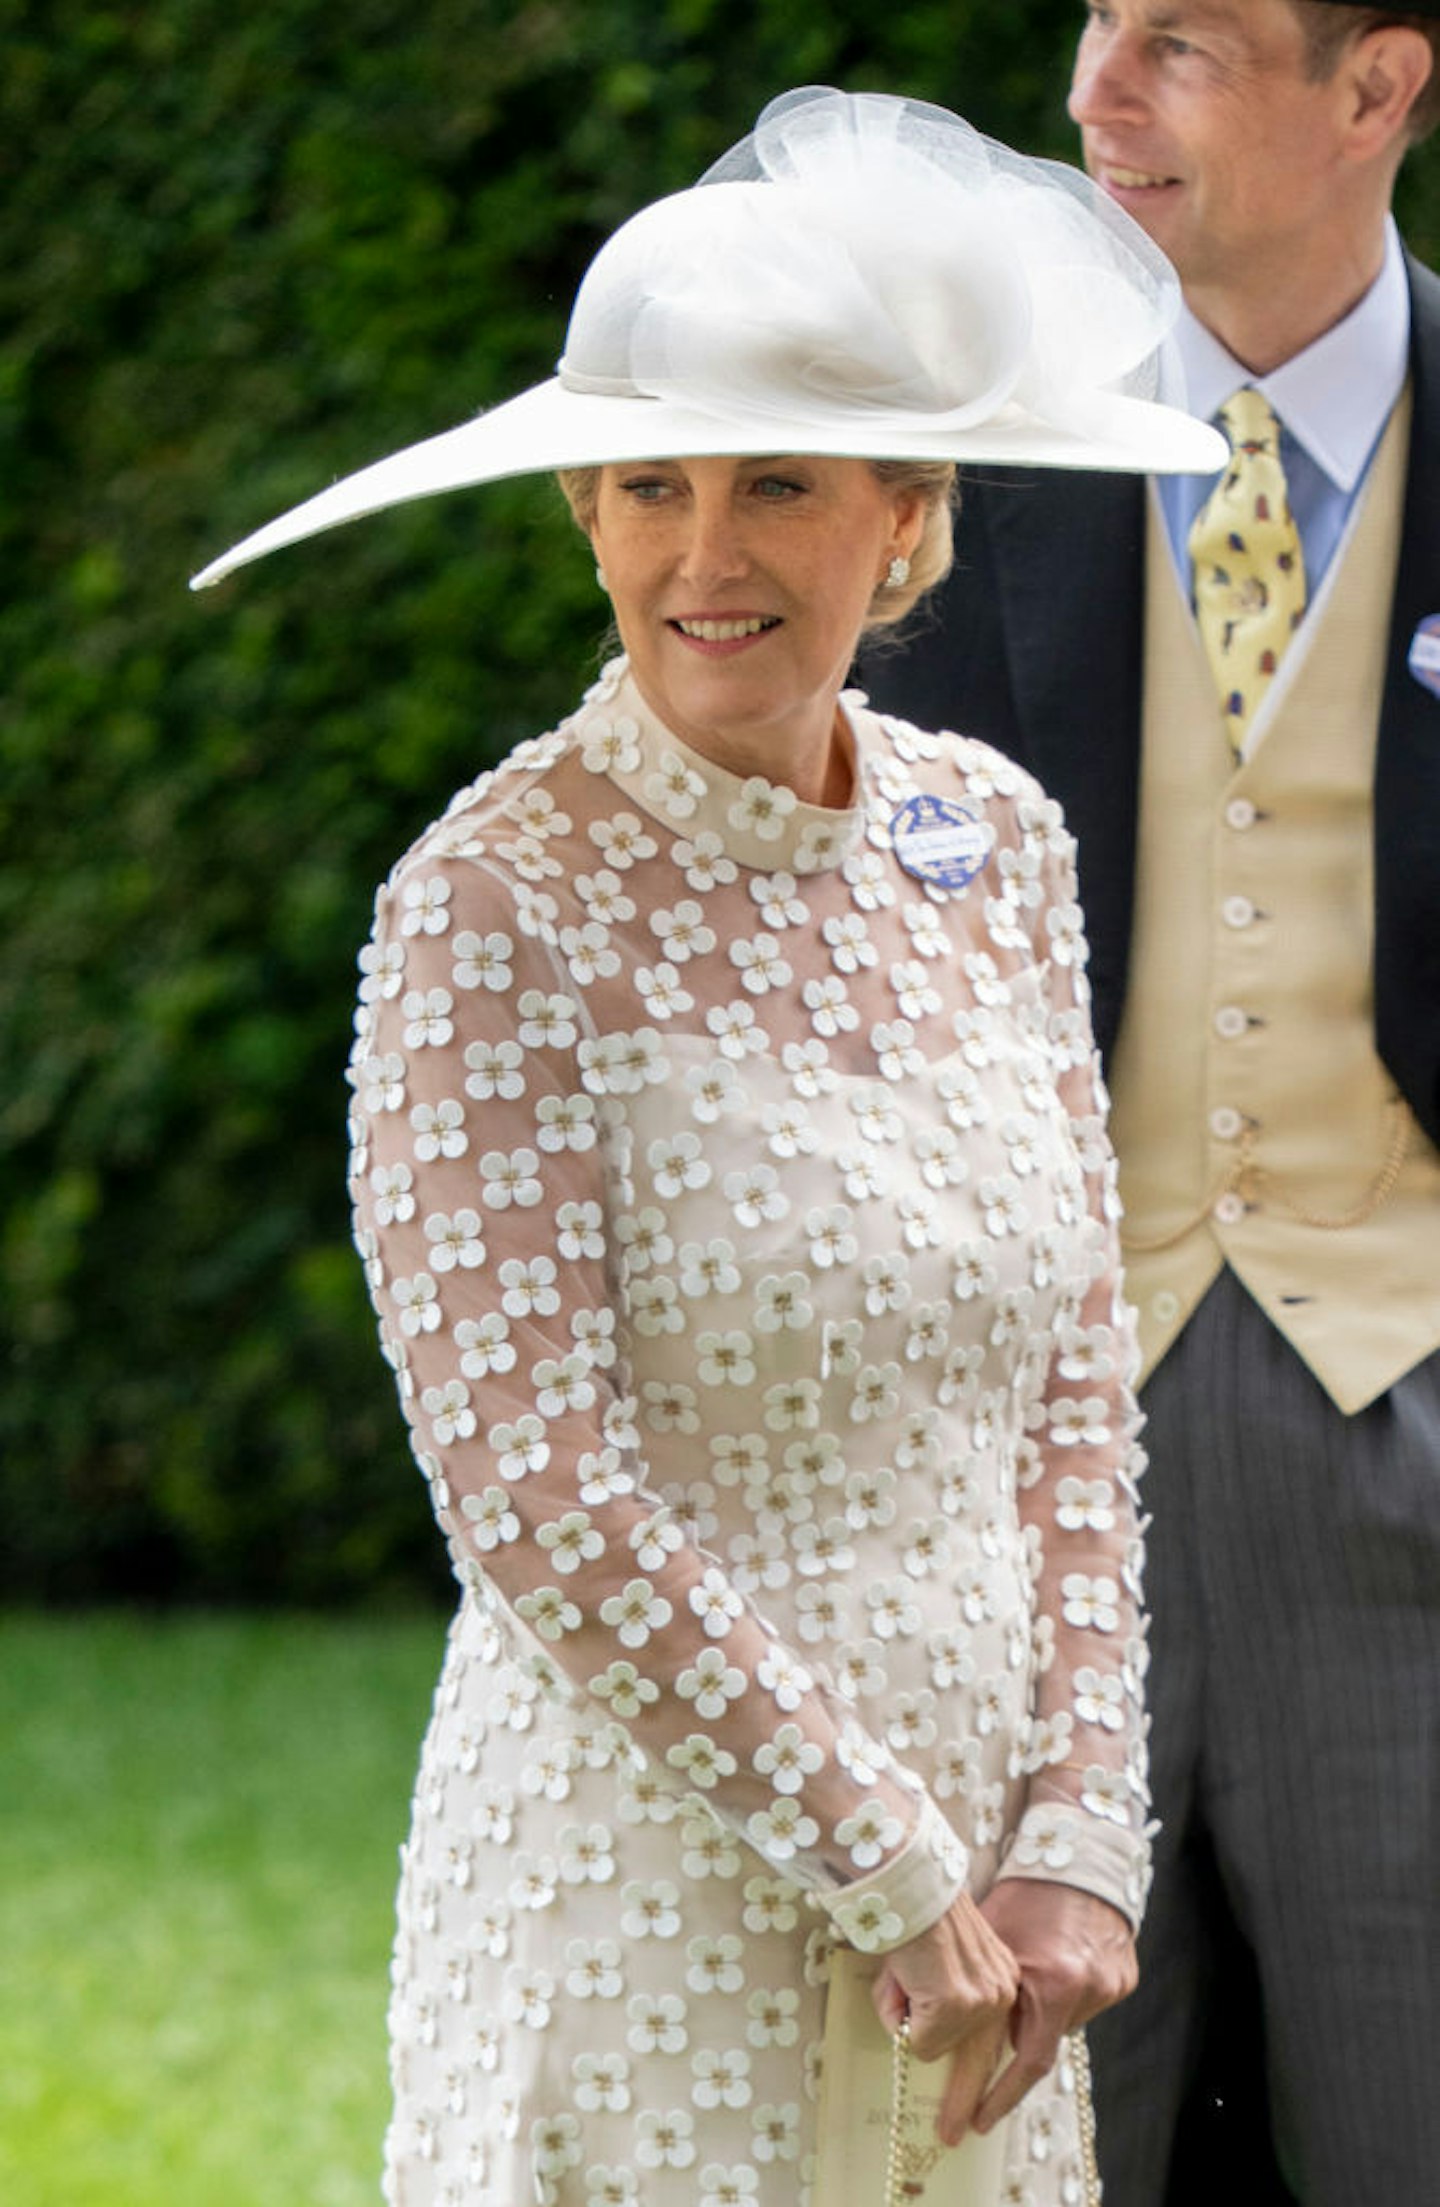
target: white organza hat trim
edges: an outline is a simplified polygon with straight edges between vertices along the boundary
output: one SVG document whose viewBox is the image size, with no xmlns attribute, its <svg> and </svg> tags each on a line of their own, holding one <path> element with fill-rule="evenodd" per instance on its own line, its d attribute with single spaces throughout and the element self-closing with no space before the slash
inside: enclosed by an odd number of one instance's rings
<svg viewBox="0 0 1440 2207">
<path fill-rule="evenodd" d="M 198 589 L 265 553 L 366 513 L 448 489 L 554 468 L 690 456 L 801 453 L 876 459 L 927 459 L 1137 471 L 1214 473 L 1227 456 L 1217 431 L 1153 400 L 1159 346 L 1179 310 L 1179 282 L 1158 247 L 1077 170 L 1016 155 L 943 109 L 896 97 L 807 88 L 772 101 L 749 136 L 692 188 L 644 208 L 603 245 L 579 287 L 557 376 L 484 414 L 356 472 L 250 535 L 192 579 Z"/>
</svg>

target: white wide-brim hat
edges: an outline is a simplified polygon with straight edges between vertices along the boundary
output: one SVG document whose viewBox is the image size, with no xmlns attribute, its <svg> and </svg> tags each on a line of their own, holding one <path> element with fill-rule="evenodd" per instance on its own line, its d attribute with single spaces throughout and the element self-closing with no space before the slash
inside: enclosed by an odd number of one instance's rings
<svg viewBox="0 0 1440 2207">
<path fill-rule="evenodd" d="M 385 506 L 498 478 L 597 464 L 718 455 L 803 454 L 1213 474 L 1228 456 L 1219 432 L 1153 400 L 1158 349 L 1179 308 L 1179 281 L 1158 247 L 1078 170 L 1016 155 L 943 109 L 897 97 L 807 88 L 772 101 L 749 136 L 692 188 L 656 202 L 624 224 L 597 253 L 578 291 L 556 376 L 492 410 L 359 470 L 249 535 L 192 578 L 196 589 L 273 550 Z"/>
</svg>

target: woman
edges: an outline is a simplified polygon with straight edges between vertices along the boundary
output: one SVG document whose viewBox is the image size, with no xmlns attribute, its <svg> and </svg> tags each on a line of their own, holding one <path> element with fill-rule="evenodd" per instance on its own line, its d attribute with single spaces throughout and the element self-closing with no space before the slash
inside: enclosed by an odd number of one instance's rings
<svg viewBox="0 0 1440 2207">
<path fill-rule="evenodd" d="M 624 647 L 572 717 L 459 795 L 382 889 L 360 996 L 353 1175 L 358 1237 L 416 1450 L 464 1588 L 426 1742 L 403 1871 L 393 2007 L 392 2201 L 788 2207 L 806 2195 L 828 1953 L 838 1940 L 877 1956 L 876 2003 L 891 2028 L 908 2011 L 917 2054 L 951 2061 L 941 2133 L 988 2127 L 1012 2107 L 1009 2198 L 1074 2198 L 1076 2136 L 1059 2034 L 1129 1988 L 1146 1861 L 1130 1348 L 1116 1274 L 1113 1180 L 1090 1041 L 1069 839 L 1038 788 L 982 746 L 879 719 L 842 686 L 861 630 L 903 613 L 948 564 L 948 460 L 968 456 L 1143 467 L 1209 464 L 1208 433 L 1107 386 L 1155 345 L 1170 305 L 1163 264 L 1082 185 L 987 147 L 954 118 L 894 100 L 809 92 L 778 102 L 712 179 L 626 224 L 585 279 L 557 381 L 313 500 L 206 573 L 395 498 L 553 461 L 594 551 Z"/>
</svg>

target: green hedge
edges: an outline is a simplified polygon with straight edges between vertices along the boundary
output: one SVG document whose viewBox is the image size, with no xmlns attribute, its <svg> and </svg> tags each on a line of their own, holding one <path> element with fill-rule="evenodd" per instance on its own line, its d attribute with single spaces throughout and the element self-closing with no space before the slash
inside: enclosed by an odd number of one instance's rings
<svg viewBox="0 0 1440 2207">
<path fill-rule="evenodd" d="M 1029 146 L 1068 151 L 1062 84 L 1078 13 L 1071 0 L 926 0 L 889 13 L 861 0 L 418 0 L 262 0 L 0 0 L 6 67 L 0 73 L 0 834 L 0 1334 L 0 1593 L 60 1600 L 115 1594 L 392 1599 L 440 1584 L 438 1550 L 374 1345 L 342 1202 L 343 1084 L 354 970 L 375 879 L 456 785 L 564 707 L 592 663 L 601 618 L 589 568 L 549 486 L 511 485 L 396 512 L 274 560 L 199 601 L 183 585 L 202 559 L 330 477 L 535 380 L 554 360 L 574 283 L 599 238 L 635 205 L 692 179 L 776 91 L 805 80 L 919 92 Z M 1423 246 L 1440 233 L 1432 165 L 1411 184 L 1411 228 Z"/>
</svg>

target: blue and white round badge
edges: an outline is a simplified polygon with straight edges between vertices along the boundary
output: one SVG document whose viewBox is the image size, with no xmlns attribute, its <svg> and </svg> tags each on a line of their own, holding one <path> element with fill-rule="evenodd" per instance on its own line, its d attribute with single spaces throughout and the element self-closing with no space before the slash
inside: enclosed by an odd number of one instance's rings
<svg viewBox="0 0 1440 2207">
<path fill-rule="evenodd" d="M 900 866 L 913 877 L 952 890 L 963 890 L 987 863 L 995 844 L 995 831 L 970 808 L 958 802 L 922 792 L 907 799 L 894 815 L 891 825 L 892 844 Z"/>
<path fill-rule="evenodd" d="M 1434 694 L 1440 697 L 1440 614 L 1432 614 L 1421 620 L 1414 633 L 1408 655 L 1409 670 L 1418 682 Z"/>
</svg>

